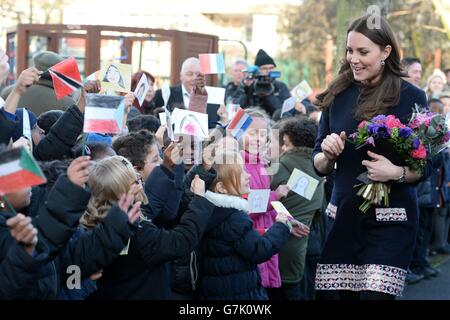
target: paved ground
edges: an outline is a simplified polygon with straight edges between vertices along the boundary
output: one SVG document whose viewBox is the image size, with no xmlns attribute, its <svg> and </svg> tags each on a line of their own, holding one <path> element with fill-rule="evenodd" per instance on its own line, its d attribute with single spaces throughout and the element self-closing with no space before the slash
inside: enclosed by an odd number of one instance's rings
<svg viewBox="0 0 450 320">
<path fill-rule="evenodd" d="M 435 257 L 432 261 L 433 266 L 439 268 L 442 272 L 436 277 L 432 278 L 428 280 L 423 280 L 416 284 L 410 285 L 405 288 L 403 295 L 399 300 L 450 300 L 450 256 L 446 255 L 447 256 L 439 256 Z"/>
</svg>

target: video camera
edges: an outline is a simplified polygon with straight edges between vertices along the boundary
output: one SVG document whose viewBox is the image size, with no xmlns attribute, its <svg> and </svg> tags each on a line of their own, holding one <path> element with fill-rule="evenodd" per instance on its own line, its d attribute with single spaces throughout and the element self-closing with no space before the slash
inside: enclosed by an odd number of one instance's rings
<svg viewBox="0 0 450 320">
<path fill-rule="evenodd" d="M 253 95 L 262 97 L 272 95 L 274 92 L 275 88 L 273 84 L 274 81 L 281 76 L 281 72 L 277 71 L 270 71 L 268 75 L 260 74 L 258 66 L 250 66 L 242 71 L 248 74 L 242 81 L 249 80 L 254 80 L 252 84 L 252 90 Z"/>
</svg>

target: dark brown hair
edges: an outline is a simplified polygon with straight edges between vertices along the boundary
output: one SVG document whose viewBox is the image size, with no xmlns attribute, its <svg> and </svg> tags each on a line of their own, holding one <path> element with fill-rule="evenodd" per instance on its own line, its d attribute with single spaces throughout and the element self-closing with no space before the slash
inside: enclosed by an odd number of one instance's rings
<svg viewBox="0 0 450 320">
<path fill-rule="evenodd" d="M 369 119 L 378 114 L 382 113 L 386 113 L 387 109 L 398 104 L 400 99 L 401 84 L 402 82 L 401 77 L 407 77 L 403 70 L 400 58 L 400 49 L 396 38 L 388 22 L 382 17 L 378 17 L 380 22 L 380 27 L 374 27 L 370 28 L 368 25 L 368 19 L 373 17 L 368 14 L 352 22 L 347 31 L 347 36 L 352 31 L 360 33 L 368 38 L 383 50 L 389 44 L 392 48 L 390 55 L 386 58 L 381 81 L 375 85 L 369 85 L 363 84 L 358 98 L 355 119 L 360 120 L 365 119 Z M 323 110 L 327 109 L 333 103 L 335 96 L 351 86 L 352 83 L 358 83 L 354 78 L 350 64 L 347 60 L 345 51 L 344 58 L 337 77 L 331 82 L 326 90 L 317 96 L 315 104 Z"/>
<path fill-rule="evenodd" d="M 139 170 L 143 170 L 145 163 L 146 158 L 153 144 L 156 144 L 156 139 L 153 133 L 152 133 L 144 129 L 139 131 L 130 133 L 126 135 L 118 137 L 113 143 L 112 147 L 117 154 L 126 158 Z"/>
</svg>

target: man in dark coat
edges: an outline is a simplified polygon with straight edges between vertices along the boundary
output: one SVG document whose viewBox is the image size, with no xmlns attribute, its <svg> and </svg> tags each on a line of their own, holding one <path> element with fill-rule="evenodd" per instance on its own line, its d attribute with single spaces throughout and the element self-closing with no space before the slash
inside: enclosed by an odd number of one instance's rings
<svg viewBox="0 0 450 320">
<path fill-rule="evenodd" d="M 174 86 L 170 88 L 170 96 L 167 102 L 167 108 L 172 112 L 174 108 L 178 107 L 184 109 L 189 109 L 189 101 L 195 85 L 195 79 L 200 73 L 200 64 L 198 59 L 192 57 L 184 60 L 180 74 L 180 78 L 181 84 Z M 210 128 L 215 127 L 215 123 L 219 121 L 219 117 L 217 111 L 220 105 L 214 104 L 207 104 L 207 110 L 209 125 Z M 164 106 L 164 101 L 162 95 L 162 90 L 158 89 L 155 93 L 154 101 L 155 108 L 162 107 Z"/>
<path fill-rule="evenodd" d="M 270 95 L 258 96 L 254 94 L 253 83 L 254 85 L 254 80 L 249 81 L 244 81 L 243 85 L 239 88 L 240 92 L 238 103 L 243 108 L 244 108 L 257 106 L 263 108 L 271 117 L 276 110 L 281 109 L 284 101 L 291 96 L 286 84 L 277 80 L 272 81 L 273 91 Z M 276 66 L 275 62 L 264 50 L 260 49 L 257 54 L 255 60 L 255 65 L 259 67 L 259 74 L 264 75 L 269 75 L 270 71 L 274 70 Z"/>
<path fill-rule="evenodd" d="M 225 97 L 225 102 L 228 103 L 234 103 L 234 102 L 238 103 L 239 102 L 235 100 L 239 98 L 239 91 L 238 91 L 245 74 L 245 73 L 242 71 L 248 67 L 248 63 L 244 60 L 236 60 L 233 65 L 232 70 L 233 81 L 229 82 L 226 86 Z"/>
</svg>

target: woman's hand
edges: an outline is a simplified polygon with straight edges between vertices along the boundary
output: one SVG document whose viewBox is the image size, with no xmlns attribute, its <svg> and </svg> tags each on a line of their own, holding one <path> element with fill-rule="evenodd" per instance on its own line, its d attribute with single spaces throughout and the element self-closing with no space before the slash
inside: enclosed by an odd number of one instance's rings
<svg viewBox="0 0 450 320">
<path fill-rule="evenodd" d="M 69 179 L 72 183 L 81 187 L 84 188 L 86 183 L 87 183 L 89 176 L 89 168 L 92 164 L 92 163 L 89 156 L 82 156 L 72 161 L 67 171 L 67 174 Z"/>
<path fill-rule="evenodd" d="M 400 167 L 395 165 L 389 160 L 385 157 L 372 152 L 368 150 L 368 155 L 373 159 L 370 161 L 366 160 L 362 161 L 362 165 L 363 165 L 367 168 L 368 174 L 369 179 L 376 182 L 386 182 L 392 180 L 397 180 L 401 175 L 404 170 Z"/>
<path fill-rule="evenodd" d="M 330 135 L 326 135 L 328 136 L 322 141 L 321 147 L 322 151 L 327 159 L 330 161 L 335 161 L 338 157 L 343 151 L 345 146 L 346 134 L 343 130 L 339 135 L 338 135 L 334 133 Z"/>
<path fill-rule="evenodd" d="M 199 175 L 195 175 L 195 177 L 192 182 L 191 185 L 191 191 L 196 195 L 204 197 L 206 192 L 205 189 L 205 182 L 201 179 L 200 179 Z"/>
<path fill-rule="evenodd" d="M 29 255 L 33 255 L 32 254 L 38 241 L 37 233 L 38 235 L 37 229 L 33 227 L 30 217 L 26 217 L 20 213 L 15 216 L 7 220 L 6 224 L 10 229 L 11 235 L 16 241 L 24 246 L 24 248 Z"/>
</svg>

